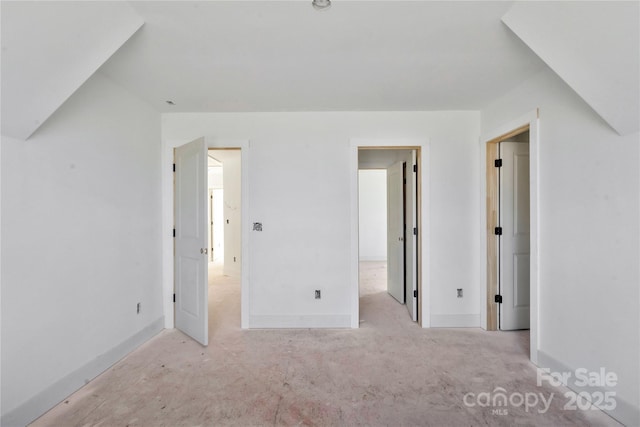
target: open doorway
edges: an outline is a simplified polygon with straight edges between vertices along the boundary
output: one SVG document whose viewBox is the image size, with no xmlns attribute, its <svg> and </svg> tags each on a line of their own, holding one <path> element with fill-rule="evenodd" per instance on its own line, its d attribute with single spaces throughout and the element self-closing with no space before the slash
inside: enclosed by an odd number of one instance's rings
<svg viewBox="0 0 640 427">
<path fill-rule="evenodd" d="M 173 178 L 173 214 L 167 218 L 167 225 L 172 225 L 172 245 L 167 244 L 167 248 L 172 247 L 172 251 L 165 251 L 165 256 L 172 258 L 172 269 L 164 281 L 164 289 L 168 294 L 166 310 L 167 326 L 179 329 L 204 346 L 208 344 L 210 326 L 216 326 L 215 320 L 210 322 L 210 295 L 217 303 L 221 294 L 209 291 L 209 277 L 211 238 L 215 241 L 216 236 L 211 236 L 209 211 L 211 199 L 208 181 L 209 149 L 213 149 L 218 154 L 212 157 L 223 167 L 223 224 L 224 252 L 224 262 L 220 269 L 220 277 L 232 277 L 235 282 L 236 302 L 240 307 L 231 321 L 234 328 L 240 323 L 241 328 L 249 328 L 249 288 L 247 263 L 242 261 L 248 259 L 248 234 L 241 231 L 249 229 L 248 214 L 248 152 L 249 144 L 247 140 L 220 140 L 202 137 L 187 143 L 179 143 L 168 147 L 171 151 Z M 228 171 L 234 174 L 231 187 L 225 180 Z M 221 310 L 214 310 L 216 316 L 231 304 L 223 304 Z"/>
<path fill-rule="evenodd" d="M 209 236 L 210 252 L 208 270 L 208 287 L 209 333 L 214 334 L 225 328 L 236 328 L 240 323 L 241 279 L 242 268 L 241 215 L 242 192 L 241 183 L 241 149 L 213 149 L 207 150 L 208 158 L 208 174 Z"/>
<path fill-rule="evenodd" d="M 542 314 L 539 310 L 539 260 L 540 256 L 539 217 L 540 204 L 539 199 L 540 166 L 539 159 L 540 135 L 539 129 L 540 115 L 537 109 L 505 122 L 481 136 L 480 141 L 481 162 L 480 169 L 485 179 L 481 179 L 481 203 L 486 208 L 481 210 L 481 222 L 483 226 L 480 234 L 481 248 L 481 259 L 487 261 L 482 264 L 483 270 L 481 281 L 482 295 L 486 296 L 480 302 L 481 326 L 487 330 L 498 330 L 499 303 L 496 303 L 496 295 L 500 295 L 498 291 L 499 258 L 498 249 L 499 238 L 496 237 L 495 228 L 501 226 L 498 222 L 499 203 L 498 186 L 498 169 L 494 162 L 500 157 L 504 160 L 504 156 L 498 156 L 499 143 L 510 139 L 528 131 L 528 139 L 529 219 L 528 223 L 529 235 L 529 345 L 530 359 L 534 364 L 538 364 L 539 337 L 538 332 Z M 505 231 L 503 226 L 503 236 Z"/>
<path fill-rule="evenodd" d="M 399 317 L 396 306 L 403 305 L 405 318 L 415 322 L 419 321 L 418 300 L 419 255 L 418 251 L 419 185 L 419 178 L 417 162 L 419 149 L 411 147 L 405 148 L 361 148 L 358 152 L 358 178 L 359 228 L 358 238 L 359 252 L 358 266 L 359 275 L 360 321 L 365 322 L 383 311 L 389 316 Z"/>
<path fill-rule="evenodd" d="M 240 277 L 242 261 L 241 246 L 241 211 L 242 197 L 241 178 L 242 174 L 241 167 L 241 149 L 208 149 L 208 172 L 209 240 L 212 254 L 209 258 L 210 262 L 221 263 L 224 273 L 230 276 Z"/>
<path fill-rule="evenodd" d="M 530 240 L 531 233 L 530 226 L 531 209 L 530 198 L 530 135 L 529 126 L 525 126 L 488 142 L 486 151 L 487 225 L 487 330 L 518 330 L 530 328 L 531 291 L 530 278 L 531 247 Z"/>
</svg>

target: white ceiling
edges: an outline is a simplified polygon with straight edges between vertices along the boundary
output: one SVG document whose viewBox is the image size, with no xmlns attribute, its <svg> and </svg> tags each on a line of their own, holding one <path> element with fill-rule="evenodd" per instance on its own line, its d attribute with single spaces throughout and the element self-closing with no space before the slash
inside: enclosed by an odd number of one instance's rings
<svg viewBox="0 0 640 427">
<path fill-rule="evenodd" d="M 1 1 L 1 37 L 2 45 L 1 84 L 2 134 L 25 139 L 32 134 L 136 31 L 143 25 L 143 21 L 130 6 L 122 2 L 20 2 Z"/>
<path fill-rule="evenodd" d="M 520 2 L 503 17 L 503 22 L 516 34 L 598 113 L 612 128 L 622 135 L 638 132 L 640 123 L 640 1 L 605 2 Z"/>
<path fill-rule="evenodd" d="M 322 12 L 315 11 L 307 0 L 289 1 L 153 1 L 129 2 L 146 24 L 99 70 L 163 112 L 288 111 L 426 110 L 479 109 L 543 68 L 545 64 L 500 21 L 513 2 L 360 1 L 334 0 L 332 8 Z M 171 99 L 176 105 L 165 104 Z"/>
</svg>

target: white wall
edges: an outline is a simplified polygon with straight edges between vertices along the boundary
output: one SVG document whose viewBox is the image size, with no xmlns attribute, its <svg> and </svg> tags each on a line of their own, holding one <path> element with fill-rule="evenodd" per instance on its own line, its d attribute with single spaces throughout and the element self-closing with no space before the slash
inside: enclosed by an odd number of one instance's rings
<svg viewBox="0 0 640 427">
<path fill-rule="evenodd" d="M 359 258 L 363 261 L 386 261 L 387 257 L 387 177 L 386 170 L 382 169 L 374 170 L 359 170 Z"/>
<path fill-rule="evenodd" d="M 215 151 L 217 159 L 219 157 L 223 164 L 223 184 L 224 192 L 223 196 L 224 202 L 223 212 L 224 218 L 224 274 L 233 277 L 240 277 L 241 273 L 242 254 L 241 253 L 241 154 L 240 150 L 223 150 Z"/>
<path fill-rule="evenodd" d="M 432 285 L 430 309 L 436 324 L 479 326 L 479 226 L 478 222 L 479 204 L 477 195 L 479 116 L 478 112 L 385 112 L 337 113 L 270 113 L 164 114 L 162 121 L 163 150 L 168 172 L 171 147 L 205 135 L 217 139 L 249 139 L 249 222 L 263 222 L 264 232 L 242 231 L 249 233 L 249 327 L 351 326 L 350 241 L 350 142 L 352 138 L 394 139 L 403 138 L 430 138 L 432 160 L 428 161 L 431 183 L 428 213 L 431 217 L 431 271 L 427 272 Z M 164 224 L 171 224 L 171 196 L 170 176 L 163 179 Z M 171 240 L 166 229 L 164 242 L 165 268 L 171 265 Z M 456 288 L 465 288 L 465 298 L 456 298 Z M 314 289 L 322 289 L 322 300 L 314 300 Z M 173 284 L 165 279 L 165 293 L 169 292 Z"/>
<path fill-rule="evenodd" d="M 515 118 L 539 107 L 539 192 L 540 260 L 539 319 L 539 365 L 557 370 L 573 371 L 579 367 L 598 372 L 601 366 L 617 374 L 620 382 L 613 390 L 617 393 L 617 407 L 613 415 L 628 425 L 638 425 L 640 340 L 639 333 L 639 252 L 640 234 L 638 218 L 640 214 L 639 135 L 619 136 L 553 72 L 545 70 L 488 106 L 482 112 L 482 133 L 488 132 Z"/>
<path fill-rule="evenodd" d="M 223 179 L 222 168 L 221 166 L 213 167 L 210 166 L 208 169 L 208 189 L 223 189 Z"/>
<path fill-rule="evenodd" d="M 216 167 L 209 166 L 208 171 L 208 187 L 213 197 L 213 201 L 209 219 L 213 223 L 208 226 L 213 228 L 213 242 L 211 238 L 212 229 L 209 229 L 209 245 L 211 249 L 211 253 L 209 257 L 210 261 L 216 261 L 224 258 L 223 254 L 224 248 L 224 204 L 223 200 L 224 196 L 223 183 L 223 169 L 221 165 Z"/>
<path fill-rule="evenodd" d="M 213 225 L 214 229 L 213 244 L 213 261 L 224 260 L 224 190 L 220 188 L 213 190 Z"/>
<path fill-rule="evenodd" d="M 23 425 L 55 404 L 157 332 L 162 329 L 161 270 L 160 116 L 149 107 L 98 73 L 90 79 L 26 142 L 2 136 L 2 224 L 2 426 Z M 141 303 L 141 313 L 136 315 L 136 303 Z"/>
<path fill-rule="evenodd" d="M 2 323 L 2 288 L 2 252 L 2 225 L 1 227 L 2 221 L 2 159 L 1 140 L 0 143 L 0 425 L 2 424 L 2 420 L 1 416 L 5 413 L 3 411 L 2 386 L 1 388 L 2 380 L 2 338 L 1 340 L 3 330 Z"/>
</svg>

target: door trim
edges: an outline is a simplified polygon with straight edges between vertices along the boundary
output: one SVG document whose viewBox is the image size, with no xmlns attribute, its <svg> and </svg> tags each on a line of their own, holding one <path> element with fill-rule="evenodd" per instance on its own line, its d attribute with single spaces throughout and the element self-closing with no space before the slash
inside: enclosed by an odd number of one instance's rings
<svg viewBox="0 0 640 427">
<path fill-rule="evenodd" d="M 539 110 L 536 109 L 484 134 L 480 138 L 480 185 L 481 206 L 487 206 L 487 180 L 490 169 L 488 155 L 491 154 L 492 147 L 500 141 L 516 135 L 528 129 L 530 133 L 529 144 L 530 166 L 530 360 L 536 364 L 538 359 L 540 314 L 539 309 L 539 243 L 540 239 L 539 230 Z M 497 330 L 497 315 L 491 318 L 493 310 L 488 306 L 496 303 L 488 302 L 497 289 L 488 281 L 491 273 L 487 267 L 490 248 L 490 241 L 489 236 L 487 207 L 480 210 L 480 262 L 480 276 L 481 290 L 480 313 L 481 327 L 486 330 Z"/>
<path fill-rule="evenodd" d="M 350 143 L 350 247 L 351 328 L 359 328 L 359 243 L 358 174 L 358 150 L 362 148 L 371 149 L 407 149 L 416 150 L 416 162 L 418 166 L 418 225 L 419 229 L 417 247 L 420 266 L 417 282 L 418 296 L 418 324 L 425 328 L 430 326 L 430 312 L 428 304 L 430 300 L 429 259 L 430 250 L 429 246 L 430 236 L 429 218 L 426 209 L 422 209 L 423 206 L 429 206 L 429 179 L 430 169 L 428 163 L 430 155 L 430 143 L 428 139 L 379 139 L 351 138 Z"/>
</svg>

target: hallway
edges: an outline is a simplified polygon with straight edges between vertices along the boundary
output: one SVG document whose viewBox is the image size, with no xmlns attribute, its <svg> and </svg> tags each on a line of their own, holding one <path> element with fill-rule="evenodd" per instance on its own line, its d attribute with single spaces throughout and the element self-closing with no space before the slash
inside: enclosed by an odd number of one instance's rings
<svg viewBox="0 0 640 427">
<path fill-rule="evenodd" d="M 359 282 L 360 288 L 360 328 L 402 329 L 407 328 L 411 330 L 420 329 L 419 325 L 411 320 L 405 305 L 401 304 L 394 299 L 386 290 L 387 272 L 387 263 L 383 261 L 361 261 L 359 265 L 359 270 L 360 278 Z"/>
<path fill-rule="evenodd" d="M 565 389 L 536 386 L 536 370 L 528 361 L 528 332 L 491 333 L 476 329 L 422 329 L 410 320 L 404 306 L 397 303 L 387 294 L 379 279 L 384 276 L 380 263 L 361 263 L 361 328 L 334 330 L 240 330 L 239 282 L 220 275 L 216 266 L 210 267 L 210 346 L 204 348 L 177 330 L 166 330 L 145 344 L 32 424 L 38 426 L 190 426 L 235 425 L 239 426 L 290 425 L 343 426 L 361 425 L 382 426 L 543 425 L 564 426 L 581 425 L 612 426 L 619 425 L 600 411 L 563 411 Z M 464 395 L 491 392 L 501 386 L 508 393 L 542 393 L 547 398 L 554 393 L 549 411 L 542 413 L 542 404 L 534 408 L 508 406 L 508 414 L 492 413 L 493 407 L 465 406 Z"/>
</svg>

